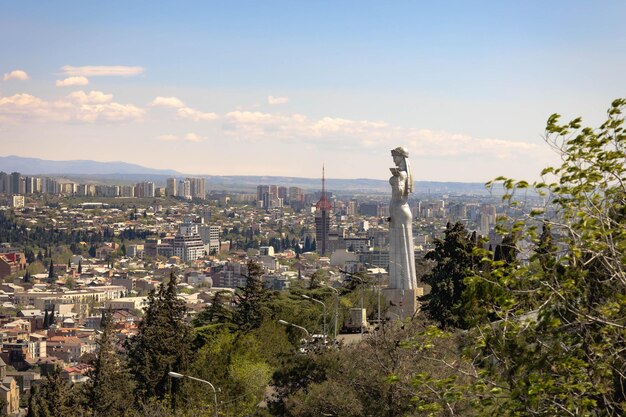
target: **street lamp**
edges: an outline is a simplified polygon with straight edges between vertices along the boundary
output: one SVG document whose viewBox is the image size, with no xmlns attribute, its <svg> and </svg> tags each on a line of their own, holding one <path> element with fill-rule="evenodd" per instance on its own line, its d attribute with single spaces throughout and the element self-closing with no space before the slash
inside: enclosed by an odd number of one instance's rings
<svg viewBox="0 0 626 417">
<path fill-rule="evenodd" d="M 303 327 L 286 321 L 279 318 L 278 323 L 286 326 L 290 326 L 298 328 L 305 332 L 308 339 L 310 336 L 310 335 L 307 329 Z"/>
<path fill-rule="evenodd" d="M 335 306 L 334 330 L 334 339 L 336 339 L 337 338 L 338 322 L 339 300 L 339 291 L 335 288 L 329 284 L 324 285 L 334 291 L 336 295 Z"/>
<path fill-rule="evenodd" d="M 364 302 L 364 287 L 365 281 L 360 277 L 356 275 L 346 271 L 341 270 L 339 271 L 349 276 L 349 279 L 357 279 L 361 284 L 361 314 L 362 315 L 363 314 Z M 361 319 L 360 328 L 360 333 L 362 338 L 363 336 L 363 331 L 364 333 L 363 325 L 362 320 L 363 322 L 363 317 L 361 315 Z"/>
<path fill-rule="evenodd" d="M 326 343 L 327 332 L 326 329 L 326 307 L 325 303 L 320 300 L 317 299 L 303 294 L 301 294 L 302 297 L 308 300 L 322 304 L 323 308 L 323 329 L 324 343 Z"/>
<path fill-rule="evenodd" d="M 365 262 L 367 263 L 364 264 L 372 266 L 378 269 L 377 277 L 378 279 L 377 287 L 378 291 L 378 319 L 379 325 L 381 322 L 381 291 L 382 293 L 381 286 L 381 274 L 380 270 L 383 269 L 379 266 L 369 263 Z"/>
<path fill-rule="evenodd" d="M 218 411 L 217 392 L 214 386 L 211 382 L 198 378 L 170 371 L 168 374 L 171 377 L 179 379 L 187 378 L 196 381 L 207 384 L 212 388 L 214 395 L 214 404 L 215 402 L 214 411 L 214 417 L 218 417 Z"/>
</svg>

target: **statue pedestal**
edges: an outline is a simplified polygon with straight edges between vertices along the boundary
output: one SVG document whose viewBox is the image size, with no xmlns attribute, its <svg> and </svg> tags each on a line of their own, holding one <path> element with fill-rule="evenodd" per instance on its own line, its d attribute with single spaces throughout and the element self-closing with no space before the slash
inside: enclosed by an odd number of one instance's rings
<svg viewBox="0 0 626 417">
<path fill-rule="evenodd" d="M 382 294 L 385 298 L 387 303 L 386 318 L 393 319 L 402 319 L 413 316 L 419 309 L 419 305 L 418 297 L 423 296 L 423 287 L 418 287 L 413 289 L 391 289 L 387 288 L 382 290 Z"/>
</svg>

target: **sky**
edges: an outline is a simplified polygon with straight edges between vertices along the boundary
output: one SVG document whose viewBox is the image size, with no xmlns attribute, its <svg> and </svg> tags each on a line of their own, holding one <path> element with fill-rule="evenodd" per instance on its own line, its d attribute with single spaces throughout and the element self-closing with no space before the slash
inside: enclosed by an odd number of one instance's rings
<svg viewBox="0 0 626 417">
<path fill-rule="evenodd" d="M 626 3 L 621 1 L 237 1 L 66 1 L 44 2 L 26 1 L 0 2 L 0 154 L 59 160 L 85 159 L 126 162 L 198 175 L 265 175 L 319 177 L 324 164 L 327 178 L 387 178 L 393 165 L 389 150 L 404 145 L 409 151 L 415 180 L 482 182 L 501 176 L 534 180 L 545 166 L 558 164 L 559 156 L 544 141 L 545 122 L 552 113 L 562 114 L 565 121 L 581 115 L 586 125 L 599 126 L 613 98 L 626 97 L 626 33 L 623 29 Z"/>
</svg>

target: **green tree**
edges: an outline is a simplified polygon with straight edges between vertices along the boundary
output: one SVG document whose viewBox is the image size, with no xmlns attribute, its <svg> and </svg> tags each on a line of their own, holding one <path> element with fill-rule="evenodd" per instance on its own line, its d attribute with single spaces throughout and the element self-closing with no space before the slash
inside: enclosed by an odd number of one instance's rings
<svg viewBox="0 0 626 417">
<path fill-rule="evenodd" d="M 27 407 L 27 412 L 26 417 L 40 417 L 41 415 L 38 403 L 37 404 L 38 393 L 38 389 L 36 385 L 32 385 L 30 390 Z"/>
<path fill-rule="evenodd" d="M 420 299 L 424 302 L 422 309 L 428 317 L 437 322 L 442 328 L 449 327 L 466 327 L 464 315 L 461 304 L 462 294 L 465 288 L 464 279 L 471 274 L 476 265 L 473 253 L 476 243 L 476 235 L 469 235 L 462 223 L 458 222 L 454 224 L 447 223 L 443 240 L 435 240 L 435 249 L 427 254 L 426 258 L 437 263 L 430 273 L 423 277 L 423 281 L 431 286 L 431 292 Z"/>
<path fill-rule="evenodd" d="M 195 376 L 212 382 L 220 391 L 218 395 L 221 400 L 220 415 L 231 416 L 243 416 L 252 414 L 263 397 L 267 386 L 271 378 L 271 368 L 263 358 L 263 348 L 253 333 L 232 332 L 227 326 L 209 325 L 198 330 L 204 334 L 205 344 L 197 351 L 195 360 L 190 372 Z M 206 386 L 193 385 L 187 387 L 188 391 L 185 400 L 191 404 L 199 402 L 207 407 L 213 407 L 213 397 L 206 395 Z"/>
<path fill-rule="evenodd" d="M 54 263 L 53 262 L 51 258 L 50 261 L 48 273 L 48 279 L 51 281 L 53 281 L 55 277 Z"/>
<path fill-rule="evenodd" d="M 80 393 L 66 381 L 61 377 L 61 371 L 59 367 L 55 367 L 53 371 L 48 374 L 41 385 L 39 390 L 34 392 L 32 400 L 29 401 L 29 414 L 32 407 L 32 415 L 39 417 L 70 417 L 80 415 L 81 411 L 80 402 Z"/>
<path fill-rule="evenodd" d="M 327 276 L 327 271 L 326 271 L 322 269 L 318 269 L 311 275 L 309 289 L 314 289 L 319 288 L 322 283 L 323 283 Z"/>
<path fill-rule="evenodd" d="M 551 198 L 547 209 L 533 211 L 528 219 L 503 219 L 502 227 L 510 233 L 535 244 L 535 252 L 528 260 L 513 267 L 500 259 L 491 263 L 489 276 L 477 276 L 466 281 L 468 287 L 487 286 L 500 295 L 486 303 L 497 321 L 471 329 L 476 339 L 468 353 L 477 359 L 476 366 L 484 376 L 482 383 L 493 387 L 495 394 L 488 396 L 493 403 L 482 408 L 483 414 L 497 405 L 498 415 L 577 415 L 624 415 L 626 399 L 626 356 L 623 348 L 626 344 L 626 186 L 626 136 L 623 125 L 626 100 L 614 100 L 608 111 L 608 118 L 599 128 L 583 127 L 580 117 L 562 125 L 556 113 L 548 120 L 546 135 L 548 142 L 561 152 L 563 162 L 560 167 L 544 169 L 543 180 L 534 184 L 536 191 Z M 501 182 L 505 190 L 504 201 L 515 206 L 515 191 L 529 187 L 530 183 L 499 177 L 494 182 Z"/>
<path fill-rule="evenodd" d="M 111 310 L 104 313 L 101 326 L 102 331 L 98 344 L 98 350 L 91 369 L 88 373 L 89 380 L 85 385 L 85 394 L 86 404 L 89 414 L 95 417 L 112 415 L 117 416 L 124 415 L 125 411 L 133 405 L 133 392 L 132 379 L 121 356 L 117 351 L 116 346 L 117 341 Z"/>
<path fill-rule="evenodd" d="M 181 389 L 181 385 L 177 379 L 170 382 L 169 371 L 184 373 L 189 364 L 191 355 L 191 328 L 185 320 L 186 310 L 185 303 L 177 297 L 177 279 L 172 271 L 168 281 L 161 284 L 158 289 L 150 292 L 144 318 L 139 325 L 138 334 L 130 339 L 127 343 L 128 360 L 130 369 L 136 383 L 135 394 L 137 403 L 144 403 L 151 398 L 164 399 L 170 392 L 174 402 Z"/>
<path fill-rule="evenodd" d="M 233 315 L 233 323 L 238 330 L 245 332 L 260 327 L 265 315 L 264 309 L 266 308 L 265 304 L 271 297 L 270 291 L 264 288 L 262 280 L 263 269 L 260 265 L 250 260 L 247 265 L 246 285 L 236 290 L 235 297 L 236 308 Z"/>
<path fill-rule="evenodd" d="M 201 311 L 194 320 L 193 325 L 196 327 L 214 323 L 226 323 L 231 321 L 232 317 L 232 311 L 227 306 L 232 298 L 231 292 L 226 290 L 221 290 L 216 292 L 210 305 Z"/>
</svg>

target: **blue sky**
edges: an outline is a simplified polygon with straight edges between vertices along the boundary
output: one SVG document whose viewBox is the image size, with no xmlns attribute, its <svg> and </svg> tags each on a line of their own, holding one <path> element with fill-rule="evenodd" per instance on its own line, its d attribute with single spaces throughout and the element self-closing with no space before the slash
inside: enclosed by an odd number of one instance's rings
<svg viewBox="0 0 626 417">
<path fill-rule="evenodd" d="M 239 1 L 224 2 L 78 2 L 16 2 L 0 5 L 0 133 L 1 153 L 56 159 L 120 160 L 195 174 L 318 176 L 323 162 L 331 178 L 386 178 L 391 161 L 388 150 L 402 144 L 409 148 L 417 180 L 485 181 L 499 175 L 533 179 L 542 168 L 559 160 L 543 142 L 542 133 L 547 117 L 556 111 L 568 118 L 580 115 L 591 126 L 600 122 L 612 98 L 625 97 L 626 36 L 621 28 L 626 2 L 580 1 L 349 2 Z"/>
</svg>

